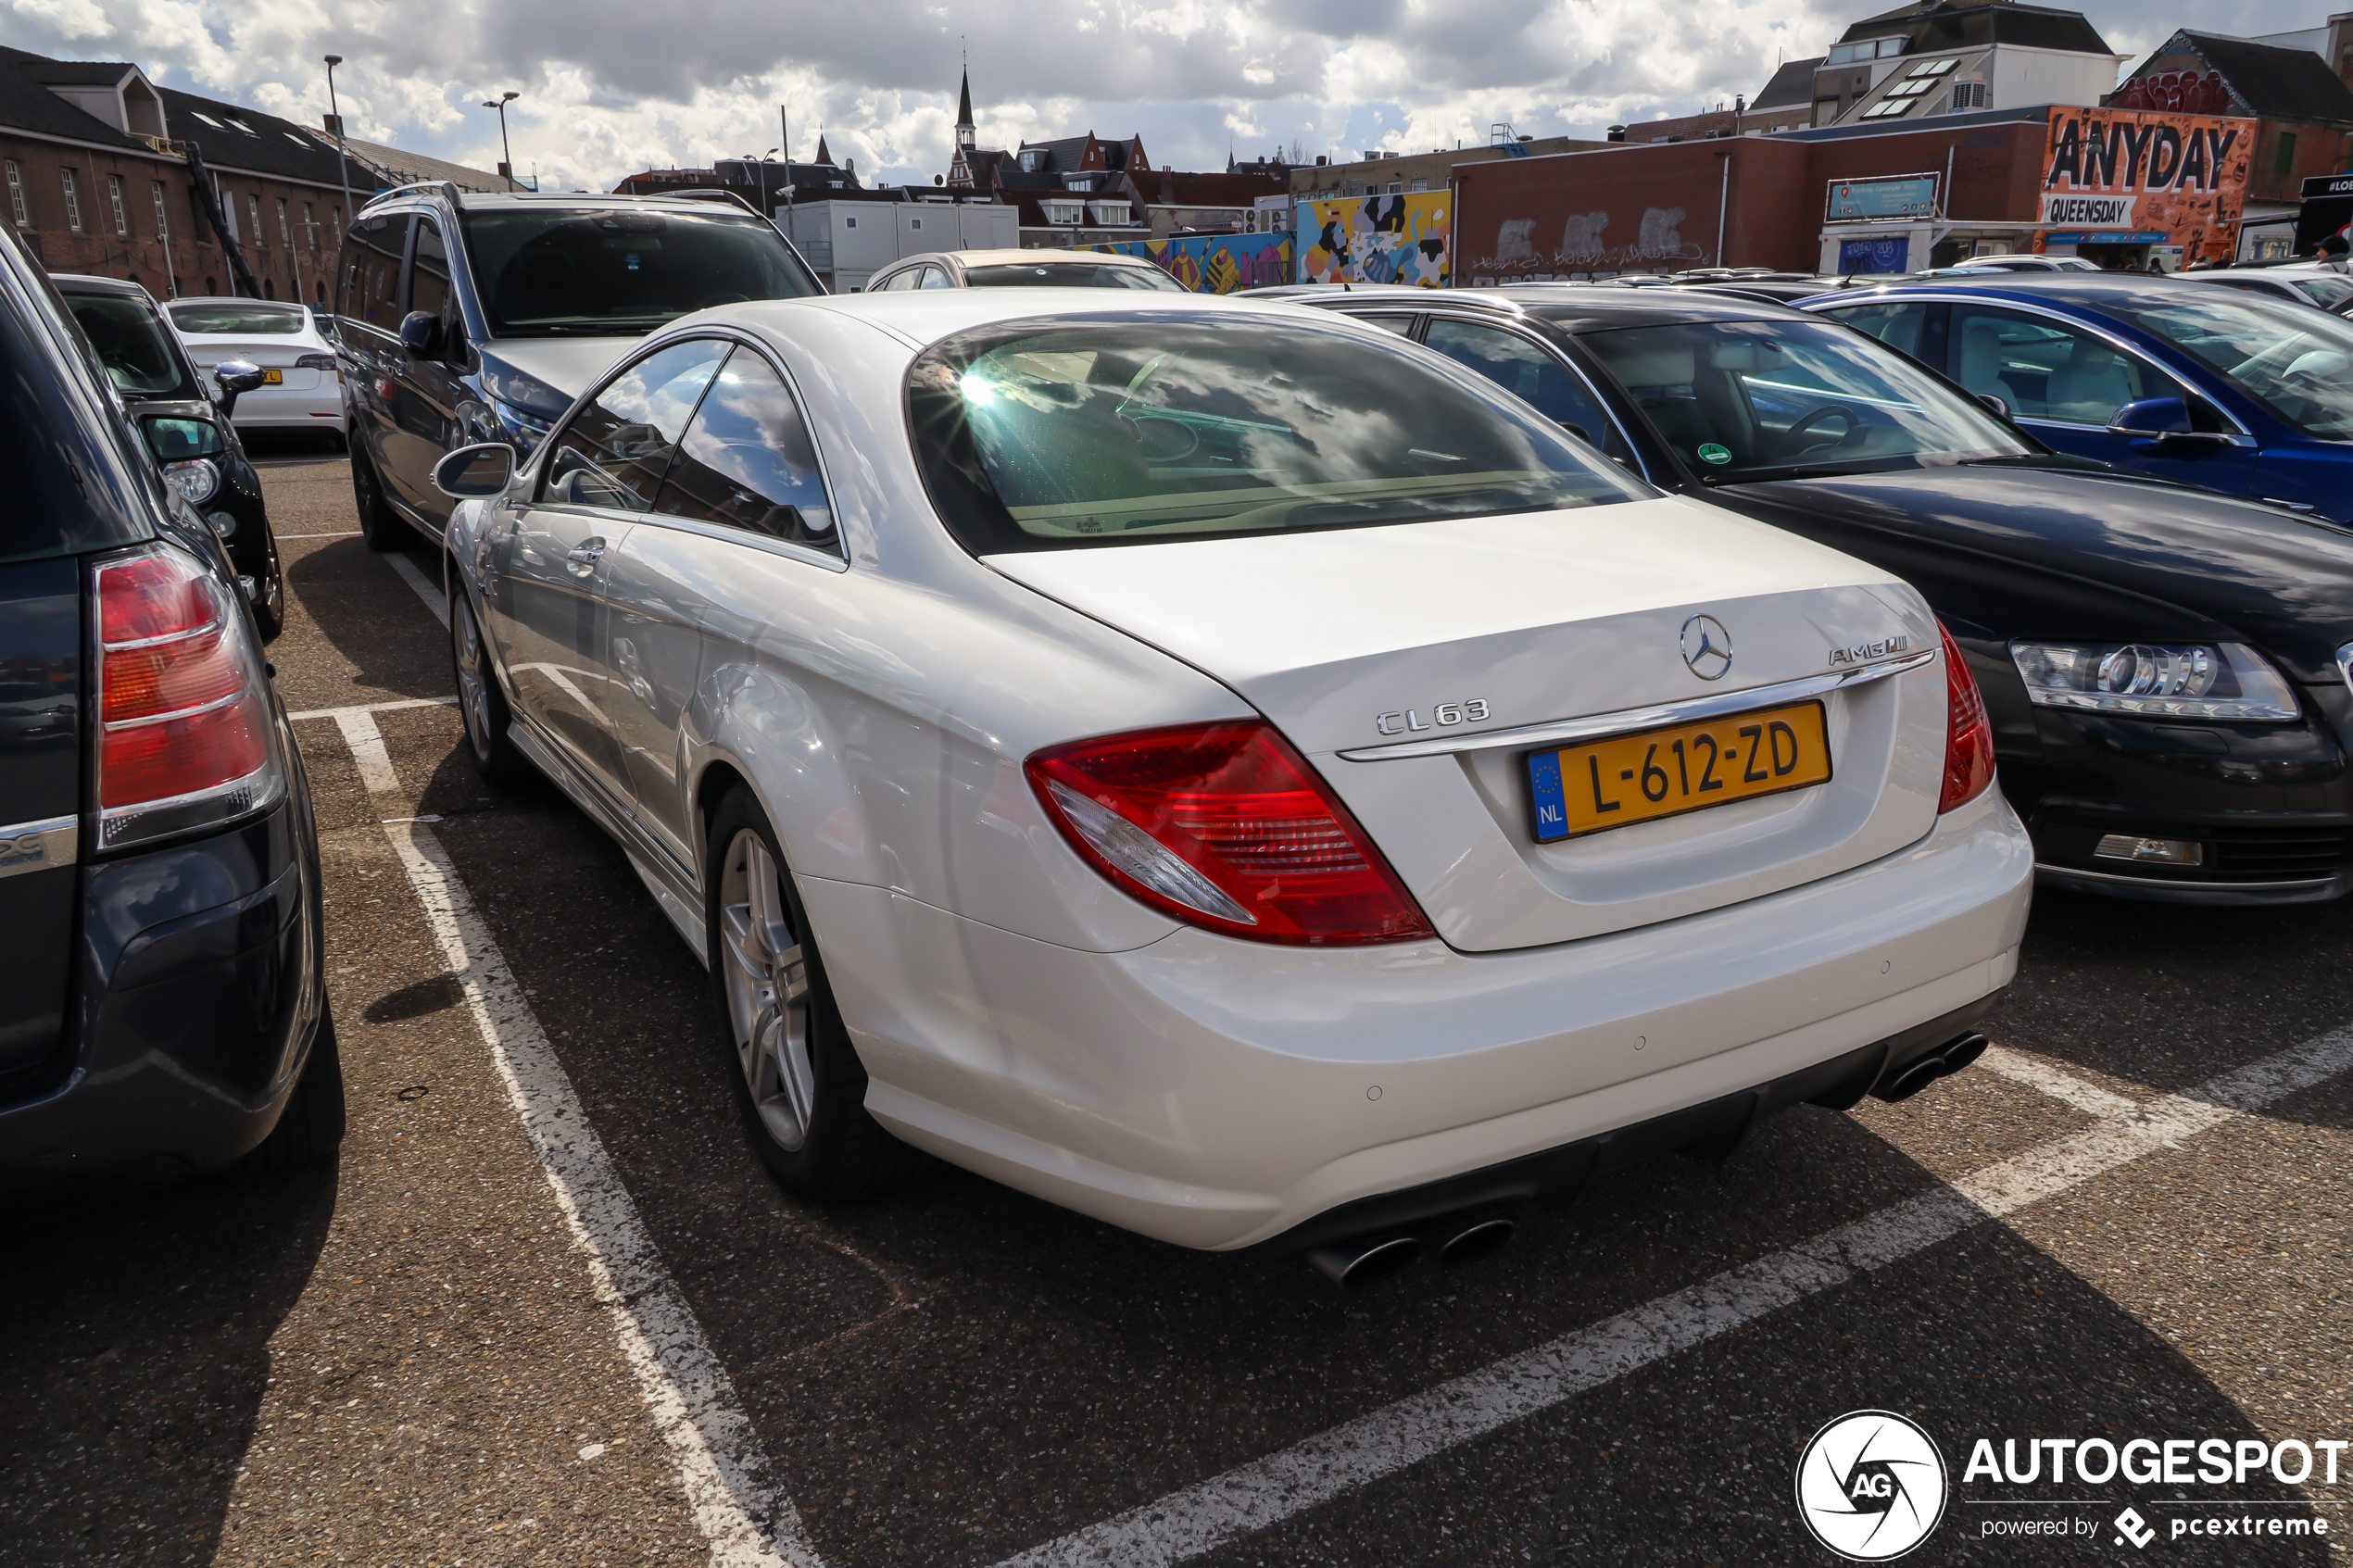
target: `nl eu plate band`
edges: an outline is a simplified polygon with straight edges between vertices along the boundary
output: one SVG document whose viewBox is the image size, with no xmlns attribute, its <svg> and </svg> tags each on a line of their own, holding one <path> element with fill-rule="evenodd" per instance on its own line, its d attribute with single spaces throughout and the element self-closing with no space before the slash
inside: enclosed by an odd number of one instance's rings
<svg viewBox="0 0 2353 1568">
<path fill-rule="evenodd" d="M 1753 709 L 1792 703 L 1903 673 L 1928 664 L 1938 656 L 1934 647 L 1902 656 L 1764 686 L 1718 693 L 1678 701 L 1498 731 L 1341 750 L 1336 754 L 1345 760 L 1365 762 L 1464 753 L 1498 748 L 1533 748 L 1554 743 L 1571 743 L 1723 717 Z"/>
</svg>

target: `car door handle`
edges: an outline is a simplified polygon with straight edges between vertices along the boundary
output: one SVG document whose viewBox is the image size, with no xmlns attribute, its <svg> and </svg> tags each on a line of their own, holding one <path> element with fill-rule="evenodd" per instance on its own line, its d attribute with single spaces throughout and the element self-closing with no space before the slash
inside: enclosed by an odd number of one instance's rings
<svg viewBox="0 0 2353 1568">
<path fill-rule="evenodd" d="M 2267 496 L 2259 498 L 2265 503 L 2300 513 L 2310 513 L 2317 510 L 2316 504 L 2296 502 L 2280 498 Z"/>
<path fill-rule="evenodd" d="M 568 552 L 566 558 L 568 568 L 575 576 L 586 577 L 594 571 L 606 547 L 606 542 L 600 538 L 592 538 Z"/>
</svg>

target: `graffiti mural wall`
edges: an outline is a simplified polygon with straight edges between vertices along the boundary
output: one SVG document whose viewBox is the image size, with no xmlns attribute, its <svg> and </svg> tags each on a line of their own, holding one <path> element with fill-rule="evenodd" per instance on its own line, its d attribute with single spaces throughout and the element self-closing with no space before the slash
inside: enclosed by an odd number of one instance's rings
<svg viewBox="0 0 2353 1568">
<path fill-rule="evenodd" d="M 1191 292 L 1223 294 L 1290 282 L 1293 245 L 1289 233 L 1265 233 L 1198 236 L 1100 244 L 1090 249 L 1139 257 L 1162 268 Z"/>
<path fill-rule="evenodd" d="M 1296 208 L 1300 244 L 1297 282 L 1307 282 L 1394 283 L 1443 288 L 1452 283 L 1453 215 L 1451 193 L 1440 191 L 1300 202 Z"/>
</svg>

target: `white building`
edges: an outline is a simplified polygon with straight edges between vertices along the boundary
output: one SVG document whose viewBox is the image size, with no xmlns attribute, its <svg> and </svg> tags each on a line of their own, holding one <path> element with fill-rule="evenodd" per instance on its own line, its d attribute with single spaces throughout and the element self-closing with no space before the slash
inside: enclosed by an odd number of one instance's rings
<svg viewBox="0 0 2353 1568">
<path fill-rule="evenodd" d="M 778 208 L 777 219 L 794 244 L 834 294 L 860 293 L 872 273 L 903 257 L 929 252 L 1013 248 L 1021 243 L 1017 209 L 1008 205 L 969 201 L 916 201 L 904 202 L 831 200 L 799 204 Z"/>
</svg>

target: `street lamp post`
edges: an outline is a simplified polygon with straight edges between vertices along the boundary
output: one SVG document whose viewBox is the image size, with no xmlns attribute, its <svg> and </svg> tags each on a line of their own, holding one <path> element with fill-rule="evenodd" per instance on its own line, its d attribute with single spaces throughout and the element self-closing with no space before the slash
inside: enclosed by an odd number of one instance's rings
<svg viewBox="0 0 2353 1568">
<path fill-rule="evenodd" d="M 773 207 L 769 196 L 767 169 L 780 149 L 773 146 L 760 160 L 761 174 L 761 207 L 763 216 L 774 221 Z M 787 161 L 786 169 L 788 186 L 790 182 L 789 165 Z"/>
<path fill-rule="evenodd" d="M 347 226 L 354 216 L 348 177 L 348 160 L 346 149 L 344 125 L 335 94 L 333 74 L 334 67 L 343 63 L 343 56 L 330 54 L 324 56 L 331 104 L 331 114 L 334 121 L 340 181 L 344 196 L 344 220 Z M 337 235 L 338 258 L 342 235 Z"/>
<path fill-rule="evenodd" d="M 510 90 L 503 93 L 500 98 L 484 102 L 482 107 L 493 108 L 498 112 L 504 157 L 502 170 L 511 192 L 517 183 L 512 173 L 511 151 L 508 137 L 505 111 L 506 105 L 520 96 L 519 92 Z"/>
</svg>

